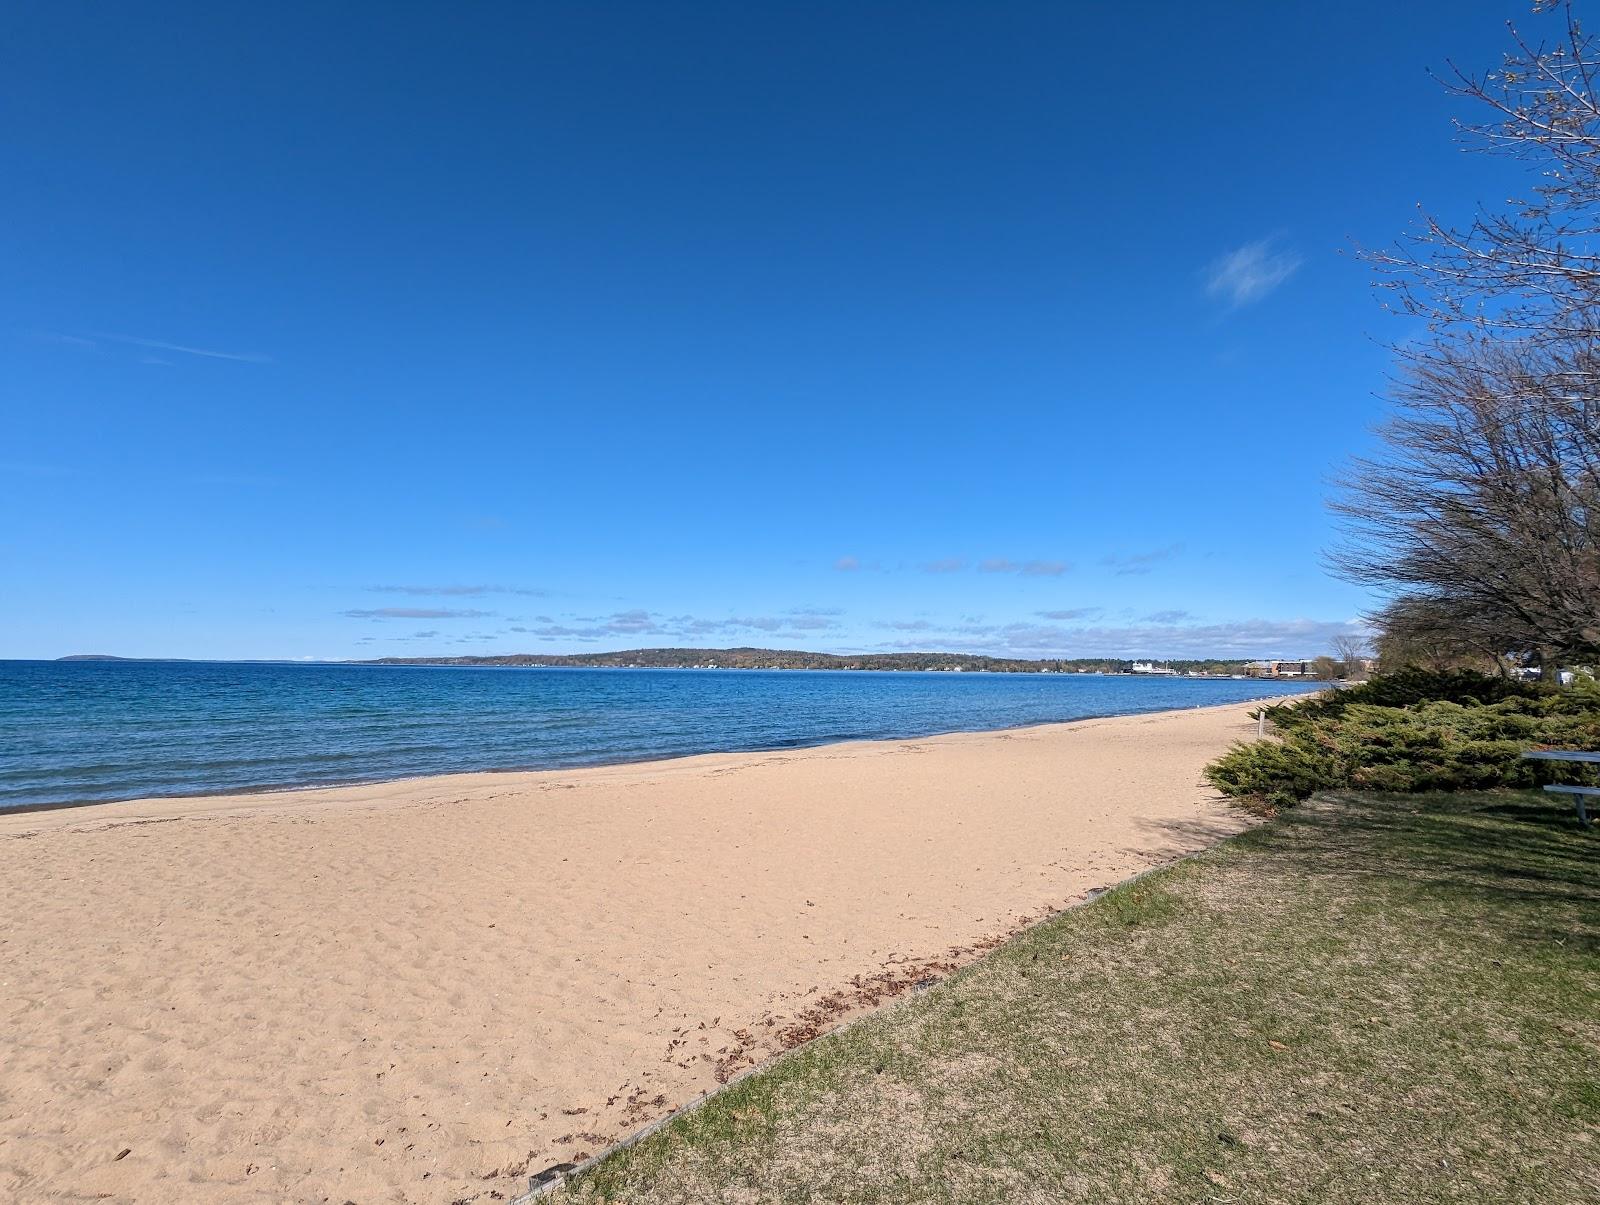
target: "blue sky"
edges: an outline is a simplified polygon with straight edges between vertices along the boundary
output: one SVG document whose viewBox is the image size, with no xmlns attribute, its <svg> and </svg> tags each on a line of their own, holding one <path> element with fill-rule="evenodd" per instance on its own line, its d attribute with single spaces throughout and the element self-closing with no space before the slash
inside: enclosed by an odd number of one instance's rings
<svg viewBox="0 0 1600 1205">
<path fill-rule="evenodd" d="M 953 647 L 1027 656 L 1314 654 L 1370 600 L 1323 572 L 1328 478 L 1369 440 L 1400 319 L 1384 315 L 1350 246 L 1391 241 L 1423 204 L 1454 217 L 1521 187 L 1513 166 L 1455 148 L 1449 101 L 1424 69 L 1497 62 L 1508 17 L 1539 31 L 1523 3 L 913 4 L 94 5 L 23 0 L 0 13 L 0 263 L 0 656 L 332 657 L 746 644 L 837 650 Z"/>
</svg>

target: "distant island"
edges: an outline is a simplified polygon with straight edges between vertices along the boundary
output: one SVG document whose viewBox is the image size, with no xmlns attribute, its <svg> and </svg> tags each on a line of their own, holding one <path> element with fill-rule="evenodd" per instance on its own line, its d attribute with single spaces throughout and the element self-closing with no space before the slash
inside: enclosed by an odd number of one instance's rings
<svg viewBox="0 0 1600 1205">
<path fill-rule="evenodd" d="M 1042 659 L 1035 660 L 942 652 L 836 654 L 743 647 L 724 649 L 688 648 L 659 648 L 567 655 L 524 654 L 440 657 L 389 657 L 353 662 L 359 664 L 391 665 L 520 667 L 841 670 L 1070 673 L 1141 673 L 1216 676 L 1244 675 L 1246 660 L 1186 659 L 1151 662 L 1110 658 Z"/>
</svg>

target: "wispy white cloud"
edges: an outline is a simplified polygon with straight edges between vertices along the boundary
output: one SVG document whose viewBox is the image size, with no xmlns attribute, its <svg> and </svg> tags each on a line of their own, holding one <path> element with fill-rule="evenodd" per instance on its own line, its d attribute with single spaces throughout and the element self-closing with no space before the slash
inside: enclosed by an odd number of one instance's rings
<svg viewBox="0 0 1600 1205">
<path fill-rule="evenodd" d="M 1197 657 L 1247 658 L 1277 656 L 1314 656 L 1328 651 L 1337 635 L 1366 633 L 1360 621 L 1250 619 L 1241 621 L 1204 624 L 1180 622 L 1144 622 L 1126 626 L 1014 623 L 965 625 L 939 632 L 936 636 L 892 641 L 880 646 L 887 649 L 936 649 L 1028 657 Z"/>
<path fill-rule="evenodd" d="M 980 562 L 978 568 L 981 573 L 1015 573 L 1027 576 L 1060 576 L 1071 568 L 1070 562 L 1050 560 L 1034 560 L 1019 562 L 1004 558 L 990 558 Z"/>
<path fill-rule="evenodd" d="M 831 630 L 839 626 L 837 621 L 826 616 L 813 614 L 807 615 L 792 614 L 781 619 L 780 626 L 786 626 L 790 629 L 799 632 L 807 632 Z"/>
<path fill-rule="evenodd" d="M 1302 266 L 1303 258 L 1291 249 L 1278 249 L 1276 238 L 1267 238 L 1248 243 L 1219 257 L 1208 267 L 1206 275 L 1206 291 L 1209 296 L 1225 300 L 1231 308 L 1247 305 L 1262 299 L 1286 282 Z"/>
<path fill-rule="evenodd" d="M 1181 623 L 1194 617 L 1188 611 L 1175 609 L 1170 609 L 1153 612 L 1142 618 L 1149 623 L 1166 624 Z"/>
<path fill-rule="evenodd" d="M 1122 555 L 1111 555 L 1102 559 L 1102 564 L 1112 569 L 1118 576 L 1141 575 L 1149 573 L 1154 565 L 1172 559 L 1180 554 L 1184 547 L 1180 542 L 1146 552 Z"/>
<path fill-rule="evenodd" d="M 510 629 L 542 639 L 587 642 L 624 640 L 665 639 L 695 643 L 715 638 L 749 638 L 754 634 L 797 640 L 841 627 L 837 610 L 817 608 L 798 608 L 776 615 L 749 614 L 712 618 L 685 614 L 667 615 L 640 609 L 627 610 L 603 616 L 569 616 L 563 623 L 541 616 L 541 626 Z"/>
<path fill-rule="evenodd" d="M 191 356 L 239 362 L 262 364 L 273 362 L 271 357 L 259 354 L 227 352 L 131 336 L 99 332 L 93 338 L 158 350 L 185 354 Z M 70 335 L 62 338 L 77 338 Z"/>
<path fill-rule="evenodd" d="M 855 556 L 846 555 L 838 558 L 834 564 L 835 570 L 843 572 L 852 572 L 859 571 L 862 567 L 861 561 Z"/>
<path fill-rule="evenodd" d="M 402 584 L 398 585 L 378 585 L 367 587 L 370 591 L 384 593 L 395 593 L 416 596 L 478 596 L 492 594 L 502 594 L 541 597 L 549 593 L 545 590 L 481 584 L 465 585 L 423 585 Z"/>
<path fill-rule="evenodd" d="M 1071 621 L 1092 618 L 1102 613 L 1103 608 L 1097 607 L 1086 607 L 1073 609 L 1041 611 L 1037 613 L 1040 617 L 1057 621 Z"/>
<path fill-rule="evenodd" d="M 392 607 L 394 608 L 352 609 L 340 613 L 346 617 L 364 619 L 439 619 L 484 618 L 495 614 L 487 611 L 429 608 Z"/>
</svg>

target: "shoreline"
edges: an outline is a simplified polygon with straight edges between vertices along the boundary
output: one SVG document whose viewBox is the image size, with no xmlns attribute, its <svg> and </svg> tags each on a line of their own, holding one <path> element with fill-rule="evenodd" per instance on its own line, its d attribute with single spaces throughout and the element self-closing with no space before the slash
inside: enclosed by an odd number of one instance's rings
<svg viewBox="0 0 1600 1205">
<path fill-rule="evenodd" d="M 525 1191 L 511 1198 L 508 1205 L 527 1205 L 553 1195 L 610 1158 L 632 1148 L 679 1119 L 695 1113 L 754 1074 L 766 1072 L 789 1059 L 802 1055 L 813 1042 L 840 1034 L 880 1014 L 899 1008 L 911 997 L 943 987 L 961 973 L 981 963 L 985 957 L 1038 926 L 1044 925 L 1098 900 L 1104 893 L 1128 886 L 1208 852 L 1230 838 L 1224 837 L 1213 845 L 1202 847 L 1150 866 L 1116 882 L 1086 892 L 1056 910 L 1031 918 L 936 979 L 913 983 L 882 1003 L 853 1011 L 837 1023 L 797 1043 L 780 1050 L 762 1062 L 749 1065 L 718 1084 L 574 1164 L 556 1164 L 531 1174 Z"/>
<path fill-rule="evenodd" d="M 1253 733 L 1252 702 L 896 741 L 855 741 L 781 752 L 725 753 L 575 770 L 447 775 L 370 785 L 220 797 L 133 801 L 0 817 L 9 866 L 0 883 L 9 971 L 0 993 L 9 1098 L 0 1119 L 0 1194 L 47 1202 L 89 1195 L 207 1202 L 380 1199 L 425 1204 L 524 1191 L 529 1173 L 591 1155 L 751 1067 L 981 956 L 1021 929 L 1105 887 L 1244 830 L 1253 821 L 1199 784 L 1199 769 L 1230 742 Z"/>
<path fill-rule="evenodd" d="M 618 768 L 664 765 L 700 758 L 754 756 L 826 749 L 841 745 L 876 744 L 1025 732 L 1114 719 L 1124 719 L 1237 707 L 1270 706 L 1313 695 L 1315 690 L 1240 702 L 1210 703 L 1132 711 L 1110 712 L 1024 725 L 940 730 L 909 736 L 844 736 L 789 744 L 664 754 L 554 766 L 525 765 L 449 771 L 431 774 L 345 779 L 325 782 L 268 784 L 235 789 L 201 790 L 176 794 L 131 796 L 118 799 L 34 802 L 0 807 L 0 837 L 4 836 L 4 820 L 9 816 L 152 804 L 176 804 L 206 800 L 233 800 L 422 783 L 438 779 L 492 776 L 577 773 Z M 842 673 L 847 672 L 878 673 L 914 671 L 866 671 L 817 670 L 784 672 Z M 488 666 L 467 668 L 525 668 Z M 436 668 L 424 665 L 410 668 Z"/>
</svg>

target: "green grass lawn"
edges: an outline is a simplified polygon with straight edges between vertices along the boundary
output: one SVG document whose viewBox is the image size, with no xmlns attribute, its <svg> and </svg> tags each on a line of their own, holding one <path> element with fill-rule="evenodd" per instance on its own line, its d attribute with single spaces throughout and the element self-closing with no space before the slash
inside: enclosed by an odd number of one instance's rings
<svg viewBox="0 0 1600 1205">
<path fill-rule="evenodd" d="M 1123 887 L 1032 930 L 939 987 L 800 1050 L 602 1164 L 567 1190 L 577 1200 L 643 1202 L 1590 1202 L 1600 1200 L 1600 830 L 1581 831 L 1570 811 L 1536 793 L 1438 795 L 1322 797 L 1201 856 Z"/>
</svg>

